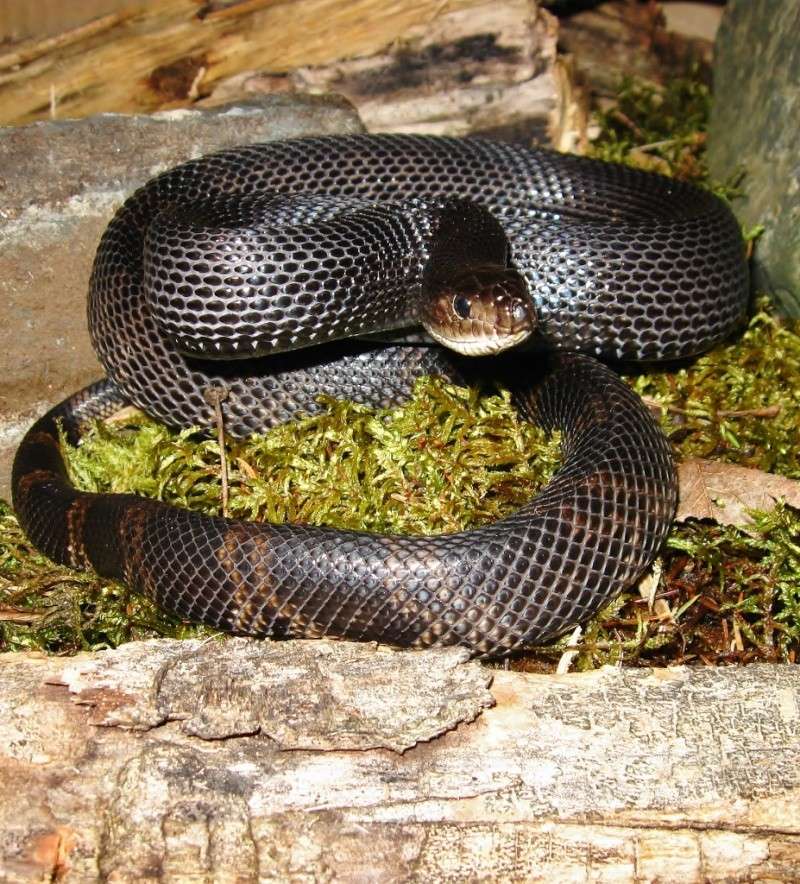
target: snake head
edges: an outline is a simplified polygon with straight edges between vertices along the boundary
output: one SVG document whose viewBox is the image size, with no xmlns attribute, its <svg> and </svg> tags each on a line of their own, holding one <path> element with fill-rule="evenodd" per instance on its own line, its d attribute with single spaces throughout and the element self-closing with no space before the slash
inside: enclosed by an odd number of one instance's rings
<svg viewBox="0 0 800 884">
<path fill-rule="evenodd" d="M 495 354 L 515 346 L 529 337 L 536 328 L 537 318 L 524 277 L 514 269 L 493 265 L 472 267 L 446 281 L 437 283 L 424 297 L 420 312 L 420 319 L 427 332 L 439 343 L 464 355 L 475 356 Z"/>
</svg>

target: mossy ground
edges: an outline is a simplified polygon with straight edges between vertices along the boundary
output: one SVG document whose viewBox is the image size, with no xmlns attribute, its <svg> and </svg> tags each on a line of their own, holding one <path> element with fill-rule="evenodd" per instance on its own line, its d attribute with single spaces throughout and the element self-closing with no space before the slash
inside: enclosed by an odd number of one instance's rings
<svg viewBox="0 0 800 884">
<path fill-rule="evenodd" d="M 326 413 L 276 429 L 257 440 L 226 445 L 231 472 L 230 516 L 306 522 L 387 532 L 447 532 L 489 521 L 518 506 L 544 481 L 557 463 L 556 442 L 518 418 L 506 393 L 485 396 L 426 378 L 404 408 L 375 412 L 352 403 L 328 401 Z M 621 660 L 631 664 L 714 663 L 796 659 L 800 645 L 800 513 L 784 506 L 758 517 L 750 532 L 697 522 L 675 527 L 664 554 L 655 598 L 670 605 L 652 609 L 637 591 L 624 593 L 586 626 L 574 667 L 587 668 Z M 686 366 L 632 375 L 629 382 L 656 409 L 679 455 L 710 457 L 800 478 L 800 326 L 781 320 L 763 299 L 754 307 L 746 333 Z M 39 649 L 58 654 L 111 646 L 135 638 L 208 634 L 208 630 L 178 621 L 118 585 L 54 566 L 29 547 L 8 507 L 0 506 L 0 649 Z M 135 491 L 214 513 L 220 510 L 218 443 L 187 432 L 174 434 L 139 415 L 112 427 L 100 424 L 68 458 L 76 482 L 89 490 Z M 663 92 L 633 83 L 622 84 L 617 106 L 600 117 L 602 133 L 592 148 L 595 155 L 650 168 L 692 180 L 733 198 L 738 182 L 709 183 L 703 157 L 709 97 L 704 85 L 680 80 Z M 533 650 L 512 664 L 520 668 L 551 669 L 569 640 Z"/>
</svg>

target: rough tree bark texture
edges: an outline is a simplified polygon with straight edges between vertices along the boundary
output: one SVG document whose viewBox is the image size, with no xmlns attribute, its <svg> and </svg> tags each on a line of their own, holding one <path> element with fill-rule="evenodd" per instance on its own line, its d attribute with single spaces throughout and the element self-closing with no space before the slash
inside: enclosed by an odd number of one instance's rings
<svg viewBox="0 0 800 884">
<path fill-rule="evenodd" d="M 41 40 L 27 40 L 0 53 L 0 121 L 27 122 L 55 117 L 62 119 L 107 111 L 144 112 L 179 106 L 211 91 L 216 83 L 244 69 L 287 70 L 303 64 L 327 63 L 339 57 L 369 54 L 396 39 L 408 26 L 435 18 L 441 5 L 437 0 L 409 0 L 387 3 L 377 0 L 294 0 L 287 2 L 248 0 L 244 2 L 184 0 L 135 0 L 117 3 L 114 11 L 67 32 Z M 448 0 L 448 7 L 464 7 L 477 0 Z"/>
<path fill-rule="evenodd" d="M 709 129 L 709 158 L 712 174 L 721 181 L 744 171 L 742 186 L 746 198 L 734 201 L 733 208 L 745 228 L 761 224 L 765 230 L 755 243 L 753 267 L 756 289 L 768 291 L 790 316 L 800 319 L 800 132 L 798 125 L 800 105 L 800 55 L 798 39 L 800 32 L 800 4 L 795 0 L 730 0 L 723 17 L 715 49 L 714 79 L 715 95 Z"/>
<path fill-rule="evenodd" d="M 474 84 L 489 105 L 498 105 L 498 92 L 532 78 L 536 83 L 527 90 L 530 118 L 546 95 L 555 54 L 556 20 L 539 9 L 537 0 L 507 0 L 502 5 L 487 0 L 120 0 L 109 13 L 45 39 L 30 39 L 0 49 L 0 121 L 18 123 L 111 111 L 143 112 L 184 106 L 214 95 L 223 83 L 235 84 L 245 71 L 278 78 L 303 66 L 330 66 L 361 58 L 370 72 L 365 85 L 380 88 L 386 74 L 395 86 L 433 85 L 426 73 L 442 67 L 446 95 L 439 102 L 439 115 L 471 111 L 488 116 L 468 97 Z M 394 57 L 391 72 L 380 61 L 388 53 Z M 449 82 L 448 70 L 460 69 L 460 80 Z M 433 92 L 420 97 L 430 105 Z M 241 98 L 241 89 L 233 87 L 233 97 Z M 521 96 L 513 104 L 521 113 Z"/>
<path fill-rule="evenodd" d="M 11 654 L 0 660 L 0 875 L 3 881 L 233 881 L 708 881 L 797 880 L 800 870 L 800 667 L 756 666 L 744 669 L 603 670 L 593 674 L 553 677 L 488 670 L 457 651 L 400 652 L 340 642 L 176 642 L 162 640 L 68 660 Z"/>
<path fill-rule="evenodd" d="M 280 75 L 264 70 L 245 71 L 217 84 L 210 96 L 199 103 L 210 105 L 246 94 L 281 91 L 342 94 L 354 104 L 369 131 L 452 135 L 481 134 L 549 144 L 571 151 L 585 142 L 586 121 L 582 95 L 574 88 L 570 67 L 557 55 L 558 21 L 532 0 L 505 0 L 501 5 L 490 0 L 465 7 L 441 5 L 434 16 L 415 23 L 379 51 L 352 58 L 342 56 L 324 65 L 301 66 Z"/>
</svg>

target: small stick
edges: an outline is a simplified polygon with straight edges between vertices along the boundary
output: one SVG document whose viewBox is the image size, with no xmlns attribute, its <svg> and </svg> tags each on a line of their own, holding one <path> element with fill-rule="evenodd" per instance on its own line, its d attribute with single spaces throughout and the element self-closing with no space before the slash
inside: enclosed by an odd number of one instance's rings
<svg viewBox="0 0 800 884">
<path fill-rule="evenodd" d="M 750 409 L 734 410 L 720 410 L 714 413 L 713 418 L 731 418 L 748 417 L 771 418 L 777 417 L 783 408 L 778 404 L 768 406 Z M 656 409 L 678 415 L 691 416 L 693 412 L 675 406 L 661 403 L 650 397 L 643 396 L 642 400 L 651 411 Z M 695 415 L 704 420 L 712 420 L 711 416 Z"/>
<path fill-rule="evenodd" d="M 676 143 L 677 139 L 673 138 L 669 139 L 658 141 L 636 146 L 635 150 L 646 152 L 659 149 L 665 147 L 670 146 Z"/>
<path fill-rule="evenodd" d="M 575 657 L 580 653 L 580 649 L 577 645 L 582 633 L 582 628 L 579 624 L 572 632 L 568 641 L 568 646 L 561 656 L 557 665 L 556 674 L 561 675 L 567 674 Z"/>
<path fill-rule="evenodd" d="M 768 418 L 777 417 L 781 411 L 781 406 L 776 404 L 769 406 L 758 408 L 738 410 L 722 410 L 717 412 L 717 417 L 759 417 Z"/>
<path fill-rule="evenodd" d="M 229 396 L 229 391 L 223 387 L 209 387 L 204 390 L 204 398 L 214 409 L 215 419 L 220 457 L 222 512 L 223 518 L 228 516 L 228 501 L 229 497 L 227 460 L 225 447 L 223 414 L 221 404 Z"/>
<path fill-rule="evenodd" d="M 199 91 L 200 85 L 207 72 L 207 66 L 201 66 L 198 70 L 191 84 L 187 94 L 187 99 L 190 101 L 196 101 L 199 97 Z"/>
<path fill-rule="evenodd" d="M 643 132 L 631 118 L 618 109 L 612 110 L 612 117 L 630 129 L 639 138 L 643 137 Z"/>
</svg>

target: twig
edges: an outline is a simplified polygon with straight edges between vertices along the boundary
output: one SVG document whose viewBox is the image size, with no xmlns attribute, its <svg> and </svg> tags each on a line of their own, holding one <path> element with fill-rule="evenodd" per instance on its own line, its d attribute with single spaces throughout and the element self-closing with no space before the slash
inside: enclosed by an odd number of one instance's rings
<svg viewBox="0 0 800 884">
<path fill-rule="evenodd" d="M 229 497 L 227 460 L 225 447 L 224 422 L 221 404 L 229 395 L 229 391 L 223 387 L 209 387 L 204 390 L 204 398 L 214 409 L 215 421 L 217 429 L 218 444 L 220 455 L 221 490 L 222 502 L 222 515 L 227 518 L 228 512 L 228 501 Z"/>
<path fill-rule="evenodd" d="M 670 146 L 676 143 L 678 139 L 673 138 L 663 140 L 636 146 L 635 150 L 645 152 L 661 149 L 661 148 Z"/>
<path fill-rule="evenodd" d="M 662 403 L 650 397 L 641 397 L 644 404 L 652 410 L 656 409 L 670 413 L 685 416 L 690 416 L 709 421 L 721 418 L 731 418 L 748 417 L 771 418 L 778 417 L 783 407 L 778 404 L 756 408 L 735 410 L 720 410 L 711 415 L 701 415 L 689 410 L 672 405 Z"/>
<path fill-rule="evenodd" d="M 644 133 L 634 121 L 620 110 L 618 108 L 613 110 L 611 114 L 613 118 L 620 122 L 631 130 L 637 138 L 644 138 Z"/>
<path fill-rule="evenodd" d="M 199 94 L 200 85 L 207 72 L 207 66 L 201 66 L 198 70 L 191 84 L 187 94 L 187 100 L 191 101 L 195 101 L 199 98 L 200 92 Z"/>
<path fill-rule="evenodd" d="M 781 406 L 776 404 L 769 406 L 758 408 L 738 410 L 721 410 L 716 413 L 717 417 L 754 417 L 773 418 L 778 416 L 781 411 Z"/>
</svg>

